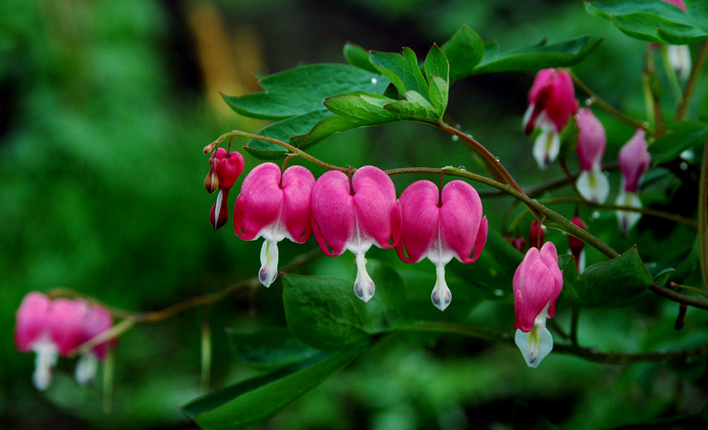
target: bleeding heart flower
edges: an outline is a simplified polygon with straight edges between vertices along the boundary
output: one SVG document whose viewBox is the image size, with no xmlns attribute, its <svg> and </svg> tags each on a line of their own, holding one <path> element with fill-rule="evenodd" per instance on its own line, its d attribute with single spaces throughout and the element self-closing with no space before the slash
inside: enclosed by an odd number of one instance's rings
<svg viewBox="0 0 708 430">
<path fill-rule="evenodd" d="M 236 235 L 245 240 L 254 240 L 260 237 L 265 239 L 261 252 L 261 268 L 259 272 L 259 281 L 268 288 L 277 277 L 278 261 L 278 250 L 277 243 L 286 238 L 297 243 L 304 243 L 310 236 L 311 190 L 315 182 L 314 177 L 310 171 L 301 166 L 290 166 L 281 175 L 281 169 L 276 164 L 268 162 L 259 165 L 250 171 L 243 182 L 240 194 L 237 198 L 234 208 L 234 227 Z"/>
<path fill-rule="evenodd" d="M 576 185 L 579 193 L 587 200 L 602 203 L 606 200 L 610 190 L 608 178 L 602 172 L 602 159 L 606 145 L 606 133 L 600 121 L 594 116 L 589 108 L 583 108 L 576 114 L 576 121 L 579 131 L 576 153 L 579 159 L 581 171 L 577 179 Z"/>
<path fill-rule="evenodd" d="M 433 304 L 443 311 L 451 302 L 451 293 L 445 281 L 445 265 L 451 261 L 453 257 L 464 263 L 470 263 L 477 260 L 486 242 L 488 223 L 483 214 L 482 202 L 477 192 L 470 184 L 459 180 L 451 181 L 443 187 L 442 192 L 432 181 L 422 180 L 413 183 L 404 190 L 400 198 L 402 217 L 402 227 L 401 238 L 396 247 L 399 256 L 404 262 L 415 263 L 427 257 L 436 267 L 437 280 L 431 296 Z"/>
<path fill-rule="evenodd" d="M 351 178 L 339 171 L 328 171 L 318 179 L 312 189 L 312 229 L 318 244 L 324 253 L 330 256 L 340 255 L 347 249 L 356 255 L 357 275 L 354 285 L 356 296 L 367 302 L 375 293 L 375 284 L 366 270 L 365 252 L 374 244 L 381 248 L 391 248 L 397 243 L 400 233 L 400 210 L 393 183 L 386 173 L 374 166 L 363 166 L 355 171 Z"/>
<path fill-rule="evenodd" d="M 37 355 L 33 383 L 40 391 L 48 388 L 58 356 L 67 356 L 83 343 L 111 327 L 110 314 L 102 308 L 91 306 L 83 299 L 74 300 L 59 298 L 53 301 L 40 292 L 31 292 L 25 296 L 16 314 L 15 345 L 20 352 L 34 351 Z M 95 355 L 99 359 L 104 359 L 107 345 L 103 343 L 84 355 Z M 83 366 L 81 357 L 76 376 L 87 376 L 79 382 L 85 382 L 94 376 L 78 369 Z M 105 311 L 110 324 L 105 324 L 106 316 L 97 314 Z"/>
<path fill-rule="evenodd" d="M 552 242 L 545 242 L 540 251 L 536 248 L 531 247 L 514 274 L 513 285 L 515 301 L 515 327 L 516 331 L 515 340 L 523 355 L 529 367 L 535 368 L 552 349 L 553 341 L 551 334 L 546 328 L 546 319 L 554 316 L 556 301 L 561 291 L 563 283 L 562 271 L 558 268 L 558 258 L 557 251 Z"/>
<path fill-rule="evenodd" d="M 210 223 L 215 230 L 224 226 L 228 219 L 228 195 L 229 191 L 244 169 L 244 160 L 242 155 L 237 152 L 229 152 L 223 148 L 219 148 L 212 153 L 210 160 L 210 170 L 205 180 L 205 187 L 210 194 L 218 188 L 217 199 L 210 212 Z"/>
<path fill-rule="evenodd" d="M 633 136 L 621 149 L 619 155 L 619 163 L 623 176 L 622 187 L 616 201 L 617 205 L 641 208 L 642 206 L 641 201 L 637 195 L 638 190 L 641 179 L 651 163 L 651 157 L 648 151 L 648 147 L 643 130 L 638 129 Z M 617 211 L 620 227 L 624 234 L 640 219 L 641 215 L 639 212 L 621 211 Z"/>
<path fill-rule="evenodd" d="M 534 129 L 540 129 L 541 132 L 535 141 L 533 153 L 539 167 L 546 168 L 557 156 L 560 149 L 560 132 L 568 121 L 571 114 L 576 114 L 579 105 L 575 97 L 573 83 L 569 74 L 563 70 L 551 69 L 543 69 L 538 72 L 528 95 L 528 106 L 523 119 L 523 126 L 526 134 L 530 134 Z"/>
</svg>

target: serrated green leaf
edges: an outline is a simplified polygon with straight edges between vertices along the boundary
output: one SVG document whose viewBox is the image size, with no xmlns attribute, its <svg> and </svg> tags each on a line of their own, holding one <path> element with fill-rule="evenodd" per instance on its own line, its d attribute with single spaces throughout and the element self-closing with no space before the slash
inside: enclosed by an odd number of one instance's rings
<svg viewBox="0 0 708 430">
<path fill-rule="evenodd" d="M 344 93 L 325 99 L 324 104 L 330 111 L 340 116 L 363 121 L 372 124 L 381 124 L 397 120 L 398 116 L 385 110 L 384 106 L 397 101 L 382 95 L 362 92 L 354 92 L 352 93 Z"/>
<path fill-rule="evenodd" d="M 580 277 L 577 284 L 583 306 L 604 307 L 616 307 L 627 306 L 643 299 L 648 292 L 648 287 L 652 284 L 653 278 L 642 262 L 635 246 L 623 254 L 616 258 L 589 266 Z"/>
<path fill-rule="evenodd" d="M 384 109 L 406 119 L 429 122 L 438 120 L 441 115 L 436 107 L 431 104 L 428 100 L 419 93 L 415 91 L 407 91 L 404 96 L 405 99 L 386 105 Z"/>
<path fill-rule="evenodd" d="M 346 280 L 335 278 L 292 275 L 285 275 L 283 279 L 283 300 L 287 323 L 293 336 L 305 344 L 321 350 L 335 350 L 347 345 L 375 335 L 385 333 L 398 323 L 402 318 L 405 295 L 401 278 L 391 267 L 375 260 L 370 260 L 367 265 L 370 274 L 376 285 L 376 293 L 369 302 L 364 303 L 353 293 L 353 280 Z"/>
<path fill-rule="evenodd" d="M 383 76 L 358 67 L 342 64 L 315 64 L 302 66 L 267 76 L 260 80 L 260 84 L 264 91 L 257 93 L 252 93 L 237 97 L 223 96 L 227 104 L 237 112 L 245 116 L 263 119 L 281 119 L 295 116 L 322 109 L 322 100 L 326 97 L 343 92 L 361 90 L 376 93 L 382 93 L 388 85 L 389 81 Z"/>
<path fill-rule="evenodd" d="M 402 54 L 373 51 L 369 53 L 369 60 L 376 68 L 379 72 L 387 77 L 396 88 L 400 97 L 408 91 L 415 91 L 421 94 L 427 94 L 427 82 L 420 69 L 416 55 L 410 48 L 404 48 Z"/>
<path fill-rule="evenodd" d="M 450 68 L 448 60 L 444 52 L 435 44 L 429 51 L 426 57 L 424 65 L 427 80 L 430 85 L 430 76 L 437 76 L 441 78 L 446 82 L 449 80 L 449 70 Z"/>
<path fill-rule="evenodd" d="M 449 76 L 449 81 L 453 81 L 474 74 L 474 68 L 481 62 L 485 52 L 484 43 L 481 37 L 475 32 L 467 26 L 464 26 L 454 34 L 451 39 L 443 44 L 441 49 L 445 54 L 449 62 L 450 69 Z"/>
<path fill-rule="evenodd" d="M 442 78 L 437 76 L 431 76 L 430 81 L 429 96 L 432 103 L 437 110 L 438 118 L 442 118 L 447 107 L 449 91 L 449 83 Z"/>
<path fill-rule="evenodd" d="M 260 368 L 277 368 L 286 366 L 314 356 L 321 352 L 303 344 L 293 337 L 287 327 L 272 327 L 249 333 L 238 332 L 232 329 L 226 329 L 237 357 L 250 365 Z"/>
<path fill-rule="evenodd" d="M 624 33 L 634 38 L 657 43 L 676 44 L 684 44 L 693 43 L 708 37 L 708 3 L 703 0 L 685 0 L 686 12 L 666 2 L 659 0 L 620 0 L 607 2 L 585 2 L 585 8 L 589 13 L 608 20 Z"/>
<path fill-rule="evenodd" d="M 530 47 L 503 52 L 499 52 L 495 42 L 487 45 L 483 60 L 474 70 L 474 74 L 520 71 L 533 71 L 545 68 L 560 67 L 568 67 L 581 61 L 594 51 L 602 39 L 589 44 L 589 36 L 585 35 L 577 38 L 549 45 L 544 42 Z"/>
<path fill-rule="evenodd" d="M 374 65 L 369 61 L 369 52 L 363 48 L 355 44 L 347 43 L 343 49 L 343 53 L 345 58 L 347 62 L 353 66 L 361 68 L 370 72 L 378 74 L 378 71 Z"/>
<path fill-rule="evenodd" d="M 266 420 L 284 408 L 305 393 L 320 384 L 366 351 L 371 345 L 367 339 L 351 345 L 335 353 L 321 353 L 293 365 L 266 375 L 250 379 L 216 391 L 180 406 L 181 410 L 204 430 L 241 430 L 250 428 Z"/>
<path fill-rule="evenodd" d="M 649 148 L 652 160 L 655 164 L 659 164 L 671 161 L 677 157 L 684 151 L 692 148 L 705 142 L 706 133 L 708 133 L 708 124 L 699 122 L 686 122 L 677 124 L 671 126 L 672 132 L 666 134 L 655 141 Z"/>
</svg>

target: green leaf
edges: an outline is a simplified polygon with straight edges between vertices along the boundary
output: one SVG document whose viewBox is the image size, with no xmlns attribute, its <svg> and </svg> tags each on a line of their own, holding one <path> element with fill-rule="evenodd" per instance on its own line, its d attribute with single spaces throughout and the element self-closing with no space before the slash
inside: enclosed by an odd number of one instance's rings
<svg viewBox="0 0 708 430">
<path fill-rule="evenodd" d="M 263 119 L 281 119 L 303 114 L 322 109 L 322 100 L 326 97 L 343 92 L 359 90 L 377 93 L 382 93 L 388 85 L 388 79 L 381 75 L 354 66 L 342 64 L 315 64 L 298 67 L 264 77 L 260 81 L 263 92 L 247 94 L 239 97 L 222 96 L 227 104 L 237 112 L 245 116 Z"/>
<path fill-rule="evenodd" d="M 319 351 L 304 345 L 292 336 L 286 327 L 273 327 L 250 333 L 238 332 L 232 329 L 226 329 L 233 345 L 237 357 L 246 363 L 259 368 L 272 368 L 283 367 L 317 355 Z"/>
<path fill-rule="evenodd" d="M 429 88 L 428 92 L 429 98 L 438 112 L 438 118 L 442 118 L 448 103 L 449 83 L 449 64 L 447 58 L 442 50 L 435 45 L 430 50 L 425 61 L 425 70 Z"/>
<path fill-rule="evenodd" d="M 474 74 L 520 71 L 533 71 L 545 68 L 558 67 L 568 67 L 581 61 L 589 55 L 603 39 L 600 39 L 593 43 L 588 43 L 589 36 L 585 35 L 577 38 L 549 45 L 544 41 L 534 46 L 500 53 L 498 47 L 495 42 L 489 43 L 486 47 L 483 61 L 474 69 Z"/>
<path fill-rule="evenodd" d="M 571 255 L 563 254 L 559 256 L 559 267 L 563 274 L 563 287 L 560 296 L 561 300 L 565 300 L 574 305 L 582 305 L 583 303 L 580 292 L 578 288 L 578 282 L 579 278 L 576 261 Z"/>
<path fill-rule="evenodd" d="M 683 122 L 672 126 L 672 132 L 668 133 L 656 140 L 653 144 L 649 146 L 649 151 L 655 164 L 659 164 L 671 161 L 678 157 L 684 151 L 692 148 L 705 142 L 706 133 L 708 133 L 708 124 L 699 122 Z"/>
<path fill-rule="evenodd" d="M 347 62 L 353 66 L 358 67 L 371 72 L 378 74 L 378 70 L 376 68 L 369 60 L 369 52 L 363 48 L 355 44 L 347 43 L 343 49 L 343 53 L 345 58 Z"/>
<path fill-rule="evenodd" d="M 437 76 L 441 78 L 446 82 L 449 80 L 449 71 L 450 67 L 445 53 L 436 45 L 434 45 L 429 51 L 424 64 L 426 76 L 428 79 L 432 76 Z"/>
<path fill-rule="evenodd" d="M 263 376 L 250 379 L 216 391 L 180 406 L 183 412 L 204 430 L 238 430 L 250 428 L 268 419 L 303 394 L 320 384 L 366 351 L 371 344 L 367 339 L 334 353 L 321 353 L 288 367 Z"/>
<path fill-rule="evenodd" d="M 584 306 L 615 307 L 628 306 L 644 298 L 653 280 L 652 276 L 642 262 L 636 247 L 632 248 L 620 256 L 616 258 L 589 266 L 582 274 L 577 285 Z"/>
<path fill-rule="evenodd" d="M 352 93 L 344 93 L 325 99 L 324 104 L 330 111 L 338 115 L 362 121 L 371 125 L 380 124 L 397 121 L 400 117 L 384 109 L 384 107 L 388 104 L 397 102 L 395 100 L 382 95 L 363 92 L 354 92 Z"/>
<path fill-rule="evenodd" d="M 670 44 L 687 44 L 696 42 L 708 37 L 708 3 L 703 0 L 685 0 L 686 12 L 666 2 L 658 0 L 649 1 L 645 0 L 620 0 L 608 2 L 585 2 L 585 8 L 589 13 L 608 20 L 624 33 L 634 38 L 651 42 Z"/>
<path fill-rule="evenodd" d="M 481 62 L 485 52 L 484 43 L 481 37 L 475 32 L 467 26 L 464 26 L 454 34 L 451 39 L 443 44 L 441 49 L 445 54 L 449 62 L 450 69 L 449 76 L 449 81 L 454 81 L 460 78 L 473 75 L 475 66 Z"/>
<path fill-rule="evenodd" d="M 373 51 L 369 53 L 369 59 L 379 72 L 387 77 L 396 88 L 400 96 L 411 90 L 423 94 L 428 94 L 428 88 L 427 82 L 420 69 L 416 55 L 410 48 L 404 48 L 402 54 Z"/>
<path fill-rule="evenodd" d="M 419 93 L 413 90 L 406 92 L 404 96 L 405 100 L 398 101 L 384 106 L 385 110 L 396 114 L 399 116 L 409 120 L 426 121 L 426 122 L 437 121 L 441 115 L 436 107 L 431 104 L 428 100 Z"/>
<path fill-rule="evenodd" d="M 369 302 L 364 303 L 353 293 L 353 280 L 346 280 L 335 278 L 292 275 L 284 275 L 283 280 L 283 299 L 287 323 L 293 336 L 305 344 L 321 350 L 335 350 L 349 344 L 390 330 L 402 318 L 405 293 L 401 279 L 397 272 L 385 264 L 372 260 L 366 265 L 376 285 L 376 293 Z"/>
</svg>

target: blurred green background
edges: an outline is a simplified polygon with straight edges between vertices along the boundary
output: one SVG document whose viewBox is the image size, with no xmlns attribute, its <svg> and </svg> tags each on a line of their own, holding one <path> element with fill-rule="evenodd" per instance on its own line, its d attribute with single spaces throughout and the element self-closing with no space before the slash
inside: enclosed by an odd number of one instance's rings
<svg viewBox="0 0 708 430">
<path fill-rule="evenodd" d="M 201 148 L 222 133 L 237 128 L 255 133 L 264 123 L 236 116 L 222 102 L 218 92 L 237 95 L 258 90 L 255 73 L 270 73 L 310 62 L 343 62 L 341 50 L 346 41 L 379 51 L 399 52 L 402 46 L 412 47 L 421 58 L 433 43 L 442 44 L 464 23 L 488 40 L 497 38 L 503 50 L 527 46 L 547 37 L 551 43 L 590 33 L 592 39 L 606 38 L 591 57 L 573 70 L 609 102 L 642 118 L 640 79 L 645 44 L 625 37 L 608 23 L 585 14 L 581 1 L 359 0 L 161 1 L 153 0 L 3 0 L 0 4 L 0 383 L 0 426 L 4 429 L 194 429 L 176 406 L 200 394 L 200 328 L 206 312 L 198 308 L 159 323 L 140 325 L 121 337 L 116 353 L 112 413 L 104 414 L 101 383 L 81 388 L 71 379 L 75 360 L 60 360 L 51 389 L 38 393 L 31 384 L 33 357 L 16 352 L 12 343 L 15 311 L 26 292 L 68 287 L 122 310 L 155 311 L 194 296 L 218 291 L 257 273 L 260 242 L 241 242 L 228 226 L 214 233 L 206 218 L 214 200 L 201 185 L 209 167 Z M 705 363 L 678 371 L 652 364 L 630 367 L 601 366 L 553 354 L 536 370 L 528 370 L 515 347 L 444 336 L 422 347 L 393 337 L 259 428 L 269 429 L 372 429 L 547 428 L 545 419 L 568 428 L 612 428 L 675 412 L 698 413 L 705 405 Z M 531 158 L 531 142 L 520 126 L 533 73 L 474 77 L 453 86 L 449 111 L 465 130 L 492 149 L 525 186 L 562 175 L 557 165 L 540 173 Z M 434 129 L 413 123 L 339 134 L 313 150 L 314 155 L 339 165 L 377 164 L 381 167 L 462 165 L 480 170 L 468 151 Z M 214 346 L 212 385 L 216 388 L 256 373 L 235 360 L 223 328 L 246 330 L 283 323 L 280 283 L 251 297 L 231 297 L 209 310 Z M 585 342 L 622 349 L 647 330 L 620 310 L 586 317 Z M 474 321 L 511 332 L 514 312 L 509 302 L 479 309 Z M 612 161 L 633 130 L 597 112 L 609 131 L 606 161 Z M 310 271 L 352 277 L 351 256 L 316 260 Z M 484 199 L 491 226 L 501 229 L 509 199 Z M 281 244 L 281 263 L 317 245 L 312 240 L 305 245 Z M 705 116 L 708 109 L 705 96 L 693 106 L 692 115 Z M 607 239 L 624 250 L 638 237 Z M 675 307 L 657 307 L 666 322 L 675 317 Z M 595 223 L 615 223 L 612 213 L 602 213 Z M 395 178 L 400 188 L 412 178 Z M 574 207 L 557 208 L 570 217 Z M 258 161 L 246 156 L 247 170 Z M 372 253 L 391 261 L 390 254 Z"/>
</svg>

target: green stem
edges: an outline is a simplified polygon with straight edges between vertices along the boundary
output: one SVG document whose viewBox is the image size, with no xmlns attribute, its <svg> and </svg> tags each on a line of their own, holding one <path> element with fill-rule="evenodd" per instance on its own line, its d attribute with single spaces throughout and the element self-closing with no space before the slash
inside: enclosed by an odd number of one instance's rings
<svg viewBox="0 0 708 430">
<path fill-rule="evenodd" d="M 208 315 L 210 306 L 206 306 L 205 313 L 202 324 L 201 339 L 201 390 L 203 394 L 209 393 L 212 357 L 212 346 L 210 325 L 208 319 Z"/>
<path fill-rule="evenodd" d="M 708 206 L 708 136 L 704 147 L 701 171 L 699 183 L 698 218 L 699 261 L 704 289 L 708 292 Z"/>
<path fill-rule="evenodd" d="M 596 209 L 604 210 L 627 211 L 637 212 L 645 215 L 668 220 L 685 225 L 693 229 L 698 229 L 698 224 L 694 220 L 671 213 L 652 209 L 602 203 L 595 202 L 584 199 L 563 197 L 538 200 L 539 202 L 545 205 L 549 205 L 565 203 L 570 203 L 578 205 L 584 205 Z"/>
<path fill-rule="evenodd" d="M 677 108 L 681 106 L 683 94 L 681 88 L 676 72 L 670 62 L 668 55 L 668 45 L 660 45 L 658 48 L 666 75 L 673 92 L 676 100 L 676 104 Z"/>
<path fill-rule="evenodd" d="M 701 70 L 708 56 L 708 38 L 702 42 L 699 53 L 694 64 L 688 81 L 684 90 L 683 97 L 675 118 L 676 121 L 680 121 L 684 118 L 688 108 L 688 106 Z"/>
<path fill-rule="evenodd" d="M 601 98 L 573 73 L 570 69 L 565 69 L 569 74 L 576 85 L 582 90 L 591 98 L 593 103 L 602 109 L 626 123 L 631 125 L 635 128 L 641 128 L 648 134 L 652 136 L 656 136 L 656 133 L 649 127 L 645 123 L 639 122 L 629 117 L 611 106 Z"/>
<path fill-rule="evenodd" d="M 292 153 L 292 156 L 298 156 L 324 168 L 330 170 L 338 170 L 348 174 L 349 169 L 327 163 L 287 143 L 274 138 L 245 132 L 238 130 L 233 130 L 233 131 L 225 133 L 220 136 L 213 142 L 204 148 L 204 152 L 208 153 L 226 139 L 233 136 L 238 136 L 268 142 L 283 147 Z"/>
<path fill-rule="evenodd" d="M 688 349 L 668 351 L 632 353 L 602 352 L 593 348 L 589 348 L 572 345 L 556 344 L 553 352 L 571 355 L 590 361 L 603 364 L 626 365 L 644 362 L 664 362 L 672 360 L 680 360 L 708 357 L 708 346 Z M 514 345 L 514 338 L 510 334 L 496 332 L 459 323 L 441 322 L 423 322 L 397 327 L 396 332 L 426 332 L 455 334 L 492 341 L 498 341 Z"/>
</svg>

